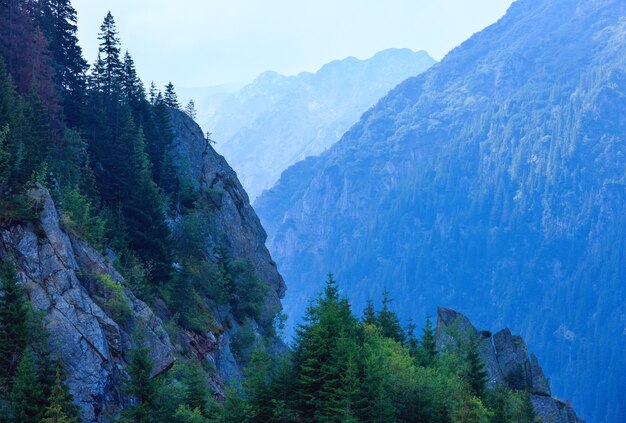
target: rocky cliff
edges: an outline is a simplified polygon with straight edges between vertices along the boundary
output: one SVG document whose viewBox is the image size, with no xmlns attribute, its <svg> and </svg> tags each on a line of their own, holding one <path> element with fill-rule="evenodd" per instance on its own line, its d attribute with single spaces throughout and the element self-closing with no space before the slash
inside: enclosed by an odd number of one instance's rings
<svg viewBox="0 0 626 423">
<path fill-rule="evenodd" d="M 579 413 L 591 422 L 626 422 L 626 408 L 618 393 L 626 390 L 625 338 L 626 224 L 626 121 L 624 111 L 626 92 L 626 2 L 615 0 L 517 0 L 501 20 L 469 39 L 428 71 L 399 85 L 368 112 L 328 152 L 289 168 L 275 187 L 254 202 L 269 236 L 269 248 L 289 286 L 284 303 L 287 314 L 296 322 L 305 310 L 308 299 L 320 288 L 326 272 L 333 271 L 357 310 L 387 289 L 396 296 L 394 304 L 403 319 L 418 319 L 442 301 L 469 312 L 480 326 L 509 324 L 521 333 L 543 359 L 544 369 L 553 381 L 553 391 L 572 399 Z"/>
<path fill-rule="evenodd" d="M 362 61 L 353 57 L 328 63 L 315 73 L 303 72 L 295 76 L 286 76 L 273 72 L 263 73 L 254 81 L 240 90 L 220 100 L 220 105 L 211 107 L 205 103 L 199 110 L 199 120 L 218 142 L 216 146 L 237 172 L 246 190 L 253 201 L 262 191 L 271 187 L 289 166 L 308 156 L 321 153 L 333 144 L 371 106 L 397 84 L 409 77 L 417 75 L 436 63 L 426 52 L 416 52 L 406 49 L 388 49 Z"/>
<path fill-rule="evenodd" d="M 60 213 L 47 189 L 40 186 L 29 194 L 40 216 L 36 222 L 25 224 L 9 224 L 0 228 L 0 259 L 15 258 L 20 279 L 34 308 L 44 313 L 44 322 L 50 334 L 52 353 L 65 365 L 68 384 L 83 417 L 86 422 L 109 422 L 128 401 L 122 388 L 130 350 L 135 347 L 134 332 L 141 332 L 154 364 L 154 375 L 167 371 L 180 353 L 206 361 L 217 369 L 210 383 L 217 396 L 223 395 L 225 381 L 242 376 L 241 365 L 230 351 L 230 338 L 239 326 L 229 311 L 216 307 L 212 312 L 216 324 L 200 333 L 182 330 L 172 339 L 163 322 L 172 316 L 157 298 L 153 308 L 135 297 L 111 261 L 113 255 L 110 251 L 104 255 L 63 228 Z M 250 260 L 256 274 L 268 289 L 263 312 L 254 327 L 265 335 L 262 328 L 270 325 L 273 315 L 281 309 L 280 298 L 286 289 L 264 245 L 265 234 L 235 174 L 221 157 L 206 142 L 199 127 L 181 112 L 172 111 L 178 169 L 193 178 L 198 188 L 208 188 L 221 195 L 211 197 L 218 203 L 210 219 L 205 222 L 211 235 L 206 244 L 207 252 L 219 244 L 230 249 L 234 258 Z"/>
<path fill-rule="evenodd" d="M 529 392 L 532 405 L 538 416 L 546 423 L 584 423 L 576 414 L 573 408 L 567 403 L 552 397 L 549 384 L 537 359 L 532 353 L 529 357 L 526 344 L 520 335 L 512 335 L 508 327 L 492 335 L 489 331 L 477 331 L 467 317 L 452 309 L 438 307 L 437 314 L 436 340 L 438 350 L 442 351 L 468 341 L 468 336 L 473 336 L 477 341 L 479 351 L 487 373 L 487 386 L 492 389 L 501 386 L 516 390 L 525 390 Z"/>
</svg>

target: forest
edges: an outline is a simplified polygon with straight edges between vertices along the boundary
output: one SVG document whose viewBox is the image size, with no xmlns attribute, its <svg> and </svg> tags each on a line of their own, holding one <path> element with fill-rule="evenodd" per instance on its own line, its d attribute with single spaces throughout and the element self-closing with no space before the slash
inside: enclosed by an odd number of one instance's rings
<svg viewBox="0 0 626 423">
<path fill-rule="evenodd" d="M 125 285 L 103 274 L 80 273 L 80 282 L 98 287 L 107 293 L 100 305 L 122 328 L 133 312 L 124 300 L 126 289 L 168 318 L 169 337 L 185 333 L 227 332 L 232 327 L 238 328 L 229 339 L 233 357 L 244 367 L 244 378 L 227 384 L 225 395 L 217 395 L 207 380 L 217 370 L 192 355 L 180 351 L 170 369 L 155 375 L 144 333 L 135 328 L 121 391 L 123 410 L 110 421 L 134 422 L 537 422 L 527 389 L 491 388 L 473 334 L 453 334 L 460 341 L 453 346 L 438 346 L 430 318 L 417 338 L 414 324 L 403 325 L 393 310 L 391 293 L 384 293 L 379 310 L 370 302 L 361 317 L 355 314 L 330 274 L 323 291 L 311 303 L 293 341 L 287 345 L 280 340 L 283 316 L 277 311 L 273 323 L 262 320 L 266 290 L 250 262 L 236 257 L 226 243 L 206 252 L 204 241 L 211 231 L 203 223 L 217 209 L 221 192 L 197 186 L 175 167 L 173 155 L 172 111 L 182 109 L 172 83 L 160 90 L 152 83 L 147 89 L 138 76 L 131 54 L 123 51 L 113 15 L 107 14 L 99 31 L 99 56 L 90 66 L 78 46 L 76 13 L 69 0 L 17 0 L 0 2 L 0 230 L 22 224 L 40 228 L 41 207 L 29 193 L 36 189 L 46 189 L 59 207 L 63 230 L 107 255 L 124 278 Z M 0 309 L 0 420 L 22 422 L 78 422 L 81 418 L 67 383 L 67 370 L 74 365 L 53 354 L 44 315 L 32 306 L 18 276 L 18 257 L 2 257 Z M 217 326 L 214 310 L 232 315 L 232 321 Z"/>
</svg>

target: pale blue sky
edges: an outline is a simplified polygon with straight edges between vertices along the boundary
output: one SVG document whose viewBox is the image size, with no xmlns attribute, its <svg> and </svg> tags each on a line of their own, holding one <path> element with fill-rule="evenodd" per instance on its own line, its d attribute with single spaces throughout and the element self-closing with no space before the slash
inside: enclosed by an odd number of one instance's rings
<svg viewBox="0 0 626 423">
<path fill-rule="evenodd" d="M 79 36 L 87 59 L 92 63 L 97 53 L 97 34 L 104 15 L 110 9 L 116 20 L 124 49 L 128 49 L 135 59 L 141 78 L 148 83 L 152 80 L 161 85 L 170 80 L 179 87 L 195 87 L 248 82 L 264 70 L 273 70 L 285 74 L 294 74 L 305 70 L 314 71 L 327 62 L 351 56 L 366 58 L 381 50 L 392 47 L 425 50 L 438 60 L 471 35 L 499 19 L 513 0 L 209 0 L 73 0 L 79 19 Z"/>
</svg>

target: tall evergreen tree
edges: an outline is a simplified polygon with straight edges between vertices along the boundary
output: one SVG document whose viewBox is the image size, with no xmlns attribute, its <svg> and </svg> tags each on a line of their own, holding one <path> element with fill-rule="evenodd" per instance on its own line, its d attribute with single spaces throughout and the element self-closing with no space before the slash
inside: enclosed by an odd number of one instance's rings
<svg viewBox="0 0 626 423">
<path fill-rule="evenodd" d="M 54 385 L 53 385 L 49 399 L 49 404 L 45 411 L 42 423 L 77 423 L 77 419 L 74 414 L 75 410 L 71 400 L 71 396 L 68 391 L 63 381 L 61 370 L 57 367 Z"/>
<path fill-rule="evenodd" d="M 177 109 L 180 109 L 180 104 L 178 101 L 177 95 L 173 86 L 172 82 L 170 82 L 166 85 L 165 90 L 165 92 L 163 100 L 166 106 Z"/>
<path fill-rule="evenodd" d="M 390 297 L 390 293 L 387 291 L 383 292 L 382 308 L 378 313 L 376 319 L 377 325 L 380 329 L 383 336 L 393 339 L 401 343 L 405 343 L 405 335 L 397 315 L 394 311 L 391 310 L 390 305 L 392 301 Z"/>
<path fill-rule="evenodd" d="M 126 369 L 130 377 L 126 385 L 126 392 L 134 398 L 134 402 L 129 409 L 125 410 L 123 414 L 126 419 L 130 422 L 142 423 L 151 422 L 155 407 L 156 387 L 154 381 L 150 378 L 153 366 L 148 354 L 149 349 L 142 345 L 142 339 L 137 341 L 137 346 L 130 352 L 130 361 Z"/>
<path fill-rule="evenodd" d="M 474 395 L 481 399 L 484 396 L 487 379 L 487 374 L 484 363 L 481 358 L 478 350 L 478 346 L 474 335 L 470 335 L 469 345 L 467 351 L 466 357 L 467 365 L 466 377 Z"/>
<path fill-rule="evenodd" d="M 98 38 L 100 42 L 99 47 L 99 52 L 101 56 L 103 67 L 103 83 L 105 92 L 110 95 L 119 92 L 121 82 L 122 66 L 120 58 L 120 42 L 115 22 L 110 10 L 105 17 L 100 29 Z"/>
<path fill-rule="evenodd" d="M 19 362 L 11 394 L 12 410 L 15 421 L 27 423 L 39 423 L 44 412 L 44 408 L 41 406 L 44 401 L 42 394 L 42 387 L 38 378 L 34 360 L 31 352 L 27 349 L 23 354 Z"/>
<path fill-rule="evenodd" d="M 128 51 L 126 51 L 123 62 L 122 69 L 122 91 L 124 98 L 128 103 L 133 111 L 137 114 L 139 111 L 140 103 L 144 98 L 145 96 L 143 84 L 137 75 L 133 59 L 132 58 Z"/>
<path fill-rule="evenodd" d="M 370 299 L 368 299 L 366 305 L 366 306 L 363 312 L 363 317 L 362 319 L 363 323 L 372 325 L 376 325 L 376 312 L 373 301 Z"/>
<path fill-rule="evenodd" d="M 81 48 L 78 43 L 77 32 L 77 14 L 69 0 L 40 0 L 30 3 L 37 23 L 48 41 L 55 73 L 54 79 L 56 84 L 57 92 L 61 95 L 64 111 L 68 124 L 72 127 L 76 127 L 80 123 L 86 87 L 86 77 L 85 73 L 88 67 L 87 63 L 83 57 Z"/>
<path fill-rule="evenodd" d="M 190 364 L 184 381 L 185 386 L 184 403 L 192 410 L 198 409 L 203 416 L 207 411 L 207 404 L 210 394 L 206 384 L 207 376 L 197 364 Z"/>
<path fill-rule="evenodd" d="M 0 378 L 10 382 L 15 372 L 19 360 L 29 341 L 29 309 L 18 281 L 15 265 L 9 260 L 5 260 L 2 266 L 0 277 L 2 295 L 0 298 Z"/>
<path fill-rule="evenodd" d="M 421 354 L 420 360 L 422 365 L 427 366 L 431 366 L 435 361 L 437 353 L 436 341 L 435 334 L 430 317 L 427 317 L 422 336 L 421 341 Z"/>
<path fill-rule="evenodd" d="M 197 112 L 194 101 L 192 100 L 190 100 L 187 105 L 185 109 L 185 113 L 192 119 L 195 120 L 197 115 Z"/>
</svg>

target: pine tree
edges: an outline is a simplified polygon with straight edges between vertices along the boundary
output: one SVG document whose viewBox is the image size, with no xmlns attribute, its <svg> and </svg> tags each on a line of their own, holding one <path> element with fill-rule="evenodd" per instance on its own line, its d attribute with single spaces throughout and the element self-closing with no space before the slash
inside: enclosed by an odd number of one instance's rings
<svg viewBox="0 0 626 423">
<path fill-rule="evenodd" d="M 154 106 L 156 103 L 158 90 L 153 80 L 150 85 L 149 94 L 149 100 L 150 104 Z"/>
<path fill-rule="evenodd" d="M 49 404 L 45 411 L 43 423 L 75 423 L 78 421 L 74 416 L 74 407 L 71 401 L 71 397 L 68 392 L 67 388 L 63 382 L 61 370 L 57 366 L 55 381 L 48 400 Z"/>
<path fill-rule="evenodd" d="M 119 87 L 121 82 L 122 64 L 120 58 L 120 42 L 115 22 L 110 10 L 105 17 L 100 29 L 98 37 L 100 41 L 99 48 L 99 52 L 102 62 L 104 92 L 109 95 L 119 92 Z"/>
<path fill-rule="evenodd" d="M 38 378 L 34 360 L 31 352 L 27 349 L 23 354 L 20 360 L 15 377 L 11 396 L 13 416 L 16 421 L 26 423 L 40 423 L 44 410 L 41 406 L 44 400 L 42 396 L 42 388 Z"/>
<path fill-rule="evenodd" d="M 15 266 L 10 260 L 6 260 L 2 265 L 0 277 L 2 294 L 0 298 L 0 378 L 10 382 L 15 372 L 19 359 L 27 345 L 29 340 L 29 308 L 24 297 L 21 286 L 18 285 L 18 280 Z"/>
<path fill-rule="evenodd" d="M 125 99 L 134 111 L 136 115 L 139 113 L 140 103 L 145 97 L 143 84 L 137 75 L 133 59 L 132 58 L 128 51 L 126 51 L 123 62 L 122 69 L 122 92 Z"/>
<path fill-rule="evenodd" d="M 421 340 L 421 350 L 422 354 L 421 359 L 421 364 L 424 366 L 429 366 L 433 365 L 436 359 L 437 351 L 435 334 L 430 317 L 427 317 Z"/>
<path fill-rule="evenodd" d="M 170 82 L 166 85 L 165 90 L 165 92 L 163 100 L 166 106 L 176 109 L 180 109 L 180 105 L 178 101 L 177 95 L 174 88 L 172 82 Z"/>
<path fill-rule="evenodd" d="M 466 356 L 467 366 L 466 378 L 471 388 L 474 395 L 481 399 L 484 396 L 487 379 L 487 374 L 484 363 L 481 359 L 476 340 L 474 336 L 470 334 L 470 340 Z"/>
<path fill-rule="evenodd" d="M 185 109 L 185 113 L 192 119 L 195 120 L 197 115 L 197 110 L 196 112 L 195 104 L 193 100 L 190 100 L 187 105 Z"/>
<path fill-rule="evenodd" d="M 363 312 L 363 317 L 362 319 L 363 323 L 372 325 L 376 325 L 376 313 L 372 299 L 368 299 L 367 302 L 366 307 Z"/>
<path fill-rule="evenodd" d="M 203 416 L 207 411 L 207 401 L 210 395 L 206 385 L 207 377 L 200 367 L 196 364 L 190 364 L 184 382 L 185 386 L 184 403 L 192 410 L 198 409 Z"/>
<path fill-rule="evenodd" d="M 273 409 L 269 395 L 269 378 L 272 368 L 273 363 L 266 351 L 261 348 L 255 348 L 250 355 L 250 363 L 245 372 L 244 389 L 250 409 L 255 421 L 268 421 L 272 419 Z"/>
<path fill-rule="evenodd" d="M 86 81 L 85 73 L 88 67 L 87 63 L 82 56 L 82 50 L 78 43 L 77 32 L 77 15 L 69 0 L 41 0 L 30 3 L 33 7 L 35 20 L 48 41 L 55 73 L 54 77 L 57 91 L 61 96 L 66 119 L 68 124 L 72 127 L 76 127 L 80 122 L 82 115 L 82 109 L 85 98 Z"/>
<path fill-rule="evenodd" d="M 400 321 L 396 313 L 391 310 L 389 306 L 392 301 L 387 290 L 383 292 L 382 308 L 378 313 L 376 318 L 377 324 L 383 336 L 393 339 L 403 344 L 405 341 L 405 335 L 400 323 Z"/>
<path fill-rule="evenodd" d="M 123 413 L 124 417 L 133 422 L 143 423 L 152 421 L 152 417 L 155 407 L 156 387 L 154 382 L 151 378 L 151 374 L 153 365 L 148 354 L 148 348 L 142 345 L 142 340 L 137 340 L 137 346 L 130 352 L 130 361 L 126 369 L 130 377 L 126 385 L 126 392 L 134 398 L 134 402 L 130 408 Z"/>
</svg>

